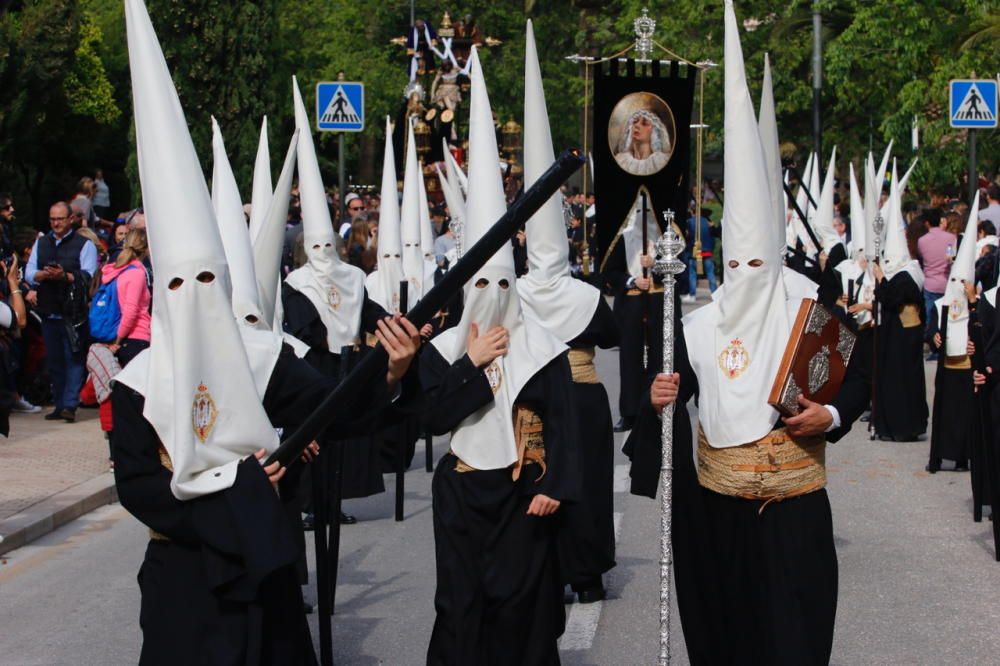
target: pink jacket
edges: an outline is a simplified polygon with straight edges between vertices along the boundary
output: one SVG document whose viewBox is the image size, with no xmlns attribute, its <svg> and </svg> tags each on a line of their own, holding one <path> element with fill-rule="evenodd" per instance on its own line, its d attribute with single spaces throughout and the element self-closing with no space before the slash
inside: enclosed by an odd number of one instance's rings
<svg viewBox="0 0 1000 666">
<path fill-rule="evenodd" d="M 121 340 L 128 338 L 150 341 L 151 320 L 150 311 L 151 296 L 145 269 L 140 261 L 134 260 L 125 266 L 116 267 L 112 264 L 105 265 L 102 270 L 102 284 L 106 284 L 118 277 L 116 284 L 119 306 L 122 314 L 117 336 Z M 134 266 L 132 270 L 125 270 L 130 266 Z"/>
</svg>

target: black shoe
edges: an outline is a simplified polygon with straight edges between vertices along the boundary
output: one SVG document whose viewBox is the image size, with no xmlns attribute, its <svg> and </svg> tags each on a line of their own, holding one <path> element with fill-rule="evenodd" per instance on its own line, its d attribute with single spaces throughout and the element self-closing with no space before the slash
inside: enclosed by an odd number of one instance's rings
<svg viewBox="0 0 1000 666">
<path fill-rule="evenodd" d="M 74 423 L 76 420 L 76 411 L 69 409 L 64 409 L 59 412 L 59 417 L 69 423 Z"/>
<path fill-rule="evenodd" d="M 932 466 L 929 462 L 925 467 L 925 471 L 931 474 L 935 474 L 936 472 L 940 471 L 940 467 L 938 466 Z"/>
<path fill-rule="evenodd" d="M 606 597 L 606 592 L 603 586 L 600 584 L 596 587 L 580 590 L 576 590 L 576 592 L 579 603 L 586 604 L 604 600 Z"/>
<path fill-rule="evenodd" d="M 956 472 L 969 472 L 969 467 L 967 462 L 962 462 L 960 463 L 956 463 L 954 470 Z"/>
<path fill-rule="evenodd" d="M 341 512 L 340 515 L 340 525 L 352 525 L 358 523 L 357 518 L 351 515 Z"/>
<path fill-rule="evenodd" d="M 61 420 L 63 418 L 61 415 L 62 410 L 57 408 L 50 413 L 44 416 L 44 420 L 51 421 Z"/>
<path fill-rule="evenodd" d="M 303 611 L 305 615 L 309 615 L 313 613 L 314 609 L 313 605 L 310 604 L 304 601 L 303 602 Z"/>
<path fill-rule="evenodd" d="M 314 514 L 310 513 L 305 513 L 302 518 L 302 527 L 304 531 L 314 531 L 315 523 Z"/>
<path fill-rule="evenodd" d="M 621 417 L 614 427 L 614 432 L 618 433 L 627 431 L 632 429 L 634 424 L 634 419 L 630 418 L 626 419 L 627 418 Z"/>
</svg>

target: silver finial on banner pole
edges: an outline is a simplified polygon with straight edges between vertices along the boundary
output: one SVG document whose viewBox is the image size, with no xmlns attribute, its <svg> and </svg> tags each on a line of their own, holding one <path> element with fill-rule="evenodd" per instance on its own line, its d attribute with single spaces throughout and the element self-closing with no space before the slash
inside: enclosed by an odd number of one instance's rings
<svg viewBox="0 0 1000 666">
<path fill-rule="evenodd" d="M 656 26 L 656 21 L 648 15 L 648 9 L 642 9 L 642 16 L 634 20 L 635 43 L 634 47 L 637 53 L 636 62 L 650 62 L 649 56 L 654 51 L 653 40 L 653 36 Z"/>
<path fill-rule="evenodd" d="M 662 447 L 660 480 L 661 486 L 660 581 L 660 635 L 658 662 L 660 666 L 668 666 L 671 661 L 670 637 L 672 555 L 672 514 L 673 428 L 674 404 L 669 404 L 663 410 L 661 416 L 661 433 Z M 674 211 L 668 210 L 662 213 L 667 226 L 665 232 L 655 244 L 657 258 L 652 270 L 661 277 L 663 284 L 663 373 L 668 375 L 674 373 L 674 353 L 675 277 L 687 268 L 678 258 L 685 248 L 685 241 L 674 229 Z"/>
</svg>

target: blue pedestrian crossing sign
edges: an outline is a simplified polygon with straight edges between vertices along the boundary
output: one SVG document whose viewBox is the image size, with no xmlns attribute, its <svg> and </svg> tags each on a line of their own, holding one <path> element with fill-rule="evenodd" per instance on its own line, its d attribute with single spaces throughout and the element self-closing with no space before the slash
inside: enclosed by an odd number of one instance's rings
<svg viewBox="0 0 1000 666">
<path fill-rule="evenodd" d="M 359 132 L 364 129 L 364 84 L 360 82 L 351 82 L 338 81 L 334 82 L 321 82 L 317 84 L 316 102 L 317 106 L 317 130 L 324 131 Z"/>
<path fill-rule="evenodd" d="M 955 128 L 996 128 L 998 124 L 998 80 L 986 79 L 984 80 L 951 80 L 950 85 L 950 125 Z"/>
</svg>

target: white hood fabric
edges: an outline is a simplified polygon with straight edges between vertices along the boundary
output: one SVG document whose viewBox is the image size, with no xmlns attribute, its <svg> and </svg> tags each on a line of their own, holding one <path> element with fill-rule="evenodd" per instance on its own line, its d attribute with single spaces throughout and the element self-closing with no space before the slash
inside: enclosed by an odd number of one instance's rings
<svg viewBox="0 0 1000 666">
<path fill-rule="evenodd" d="M 641 264 L 641 255 L 646 254 L 655 258 L 655 243 L 663 233 L 656 219 L 656 215 L 652 205 L 652 198 L 643 185 L 637 194 L 635 201 L 627 219 L 620 232 L 620 242 L 623 242 L 628 271 L 631 277 L 636 278 L 643 277 L 643 270 Z M 643 194 L 644 190 L 646 194 L 645 212 L 646 216 L 646 247 L 643 246 L 642 230 L 643 210 Z"/>
<path fill-rule="evenodd" d="M 377 245 L 377 270 L 368 276 L 366 282 L 369 297 L 380 305 L 389 313 L 399 312 L 400 300 L 400 282 L 404 279 L 401 254 L 402 246 L 400 235 L 400 213 L 391 126 L 388 116 L 386 122 L 386 136 L 381 191 L 381 202 L 379 214 L 379 229 Z"/>
<path fill-rule="evenodd" d="M 895 185 L 898 181 L 896 175 L 896 165 L 894 160 L 892 172 L 892 183 L 890 187 L 890 196 L 886 207 L 885 228 L 886 239 L 882 251 L 882 267 L 887 280 L 891 280 L 896 275 L 902 271 L 908 272 L 916 283 L 918 288 L 923 290 L 924 276 L 918 262 L 911 258 L 906 239 L 900 201 L 900 191 Z"/>
<path fill-rule="evenodd" d="M 232 487 L 239 462 L 260 449 L 275 450 L 279 441 L 263 408 L 232 311 L 230 276 L 209 193 L 167 65 L 142 0 L 126 0 L 125 7 L 139 170 L 152 259 L 157 271 L 153 300 L 151 347 L 115 378 L 145 396 L 144 416 L 155 430 L 173 465 L 171 492 L 182 501 Z"/>
<path fill-rule="evenodd" d="M 273 186 L 271 176 L 270 154 L 268 140 L 267 116 L 263 117 L 261 131 L 253 175 L 250 222 L 250 237 L 252 242 L 257 236 L 265 221 L 267 212 L 273 193 Z"/>
<path fill-rule="evenodd" d="M 293 133 L 275 190 L 269 198 L 263 221 L 257 234 L 252 237 L 253 259 L 262 316 L 274 330 L 282 330 L 282 308 L 279 296 L 281 279 L 280 268 L 284 242 L 284 237 L 297 154 L 298 130 Z"/>
<path fill-rule="evenodd" d="M 765 53 L 763 80 L 758 119 L 758 124 L 761 141 L 768 170 L 768 180 L 776 223 L 775 238 L 777 257 L 784 257 L 787 243 L 786 232 L 786 201 L 783 186 L 783 180 L 779 138 L 776 116 L 771 67 L 768 54 Z"/>
<path fill-rule="evenodd" d="M 235 178 L 226 152 L 222 134 L 217 122 L 213 119 L 213 154 L 214 160 L 212 198 L 219 230 L 229 267 L 232 289 L 232 310 L 244 343 L 258 393 L 262 399 L 281 350 L 282 338 L 264 318 L 260 309 L 258 292 L 248 228 Z"/>
<path fill-rule="evenodd" d="M 807 216 L 807 220 L 811 220 L 813 209 L 807 191 L 814 170 L 818 168 L 814 154 L 810 154 L 800 180 L 800 185 L 796 197 L 796 202 L 800 211 Z M 814 256 L 819 251 L 806 229 L 805 225 L 797 211 L 793 211 L 793 225 L 796 230 L 796 234 L 804 250 L 808 256 Z"/>
<path fill-rule="evenodd" d="M 459 252 L 460 246 L 459 231 L 464 227 L 465 211 L 465 202 L 460 192 L 456 192 L 457 184 L 446 177 L 439 167 L 435 166 L 449 212 L 450 218 L 449 227 L 455 239 L 455 247 L 445 255 L 449 262 L 449 267 L 455 263 L 460 256 Z"/>
<path fill-rule="evenodd" d="M 945 344 L 945 354 L 950 357 L 966 355 L 968 337 L 969 309 L 964 283 L 973 284 L 975 279 L 976 245 L 979 205 L 979 192 L 974 198 L 966 228 L 951 268 L 944 295 L 935 302 L 940 328 L 942 324 L 943 305 L 949 306 L 947 333 Z"/>
<path fill-rule="evenodd" d="M 547 330 L 521 314 L 512 249 L 506 244 L 466 283 L 463 315 L 459 324 L 435 337 L 431 343 L 450 364 L 466 354 L 468 337 L 472 325 L 476 324 L 481 335 L 498 325 L 504 326 L 509 334 L 508 354 L 497 359 L 485 369 L 495 396 L 494 401 L 467 417 L 452 433 L 451 448 L 461 460 L 479 470 L 503 469 L 517 461 L 517 450 L 512 418 L 514 403 L 521 390 L 532 377 L 567 348 Z M 498 155 L 488 95 L 477 52 L 474 46 L 471 57 L 470 158 L 468 212 L 465 235 L 470 247 L 506 212 L 506 204 L 500 172 L 497 167 Z"/>
<path fill-rule="evenodd" d="M 468 192 L 468 178 L 465 172 L 459 166 L 449 148 L 446 139 L 442 139 L 444 146 L 444 151 L 447 173 L 449 180 L 456 188 L 456 193 L 462 196 L 464 202 L 464 197 L 466 197 Z"/>
<path fill-rule="evenodd" d="M 874 276 L 865 256 L 866 240 L 866 229 L 865 214 L 852 162 L 849 166 L 851 209 L 851 222 L 852 236 L 849 249 L 849 258 L 840 263 L 836 268 L 840 274 L 843 292 L 856 302 L 863 303 L 873 302 L 874 294 Z M 859 326 L 865 325 L 872 320 L 871 312 L 863 310 L 854 315 L 855 319 Z"/>
<path fill-rule="evenodd" d="M 813 220 L 813 227 L 820 239 L 824 251 L 828 255 L 842 242 L 834 227 L 834 200 L 835 178 L 836 148 L 834 149 L 817 203 L 817 208 Z"/>
<path fill-rule="evenodd" d="M 560 340 L 567 343 L 582 333 L 589 324 L 599 304 L 601 295 L 598 289 L 571 276 L 569 262 L 569 246 L 559 193 L 555 193 L 526 224 L 526 238 L 528 273 L 518 280 L 518 291 L 526 316 L 534 319 L 547 328 Z M 527 190 L 539 179 L 555 160 L 541 74 L 531 20 L 527 24 L 525 71 L 524 153 L 524 185 Z"/>
<path fill-rule="evenodd" d="M 406 153 L 400 228 L 402 257 L 402 271 L 408 283 L 408 306 L 411 307 L 433 287 L 433 264 L 429 267 L 424 256 L 423 243 L 423 227 L 425 214 L 427 218 L 427 224 L 430 225 L 422 171 L 419 163 L 412 124 L 407 129 L 407 137 L 408 145 Z"/>
<path fill-rule="evenodd" d="M 779 417 L 777 412 L 765 401 L 775 378 L 791 328 L 790 309 L 797 309 L 798 302 L 788 302 L 780 264 L 773 256 L 775 215 L 771 198 L 759 194 L 768 191 L 769 173 L 746 80 L 739 30 L 731 0 L 725 2 L 725 129 L 724 156 L 727 190 L 723 243 L 727 250 L 724 293 L 710 304 L 686 317 L 684 323 L 689 356 L 700 386 L 699 420 L 710 444 L 717 448 L 733 447 L 758 440 L 771 430 Z"/>
<path fill-rule="evenodd" d="M 297 155 L 305 253 L 309 261 L 288 276 L 286 283 L 307 297 L 315 308 L 327 331 L 327 345 L 330 353 L 339 354 L 342 347 L 355 344 L 358 340 L 365 291 L 364 287 L 365 273 L 360 269 L 341 261 L 336 249 L 335 236 L 310 128 L 309 119 L 296 80 L 293 76 L 293 87 L 296 127 L 299 131 Z"/>
</svg>

